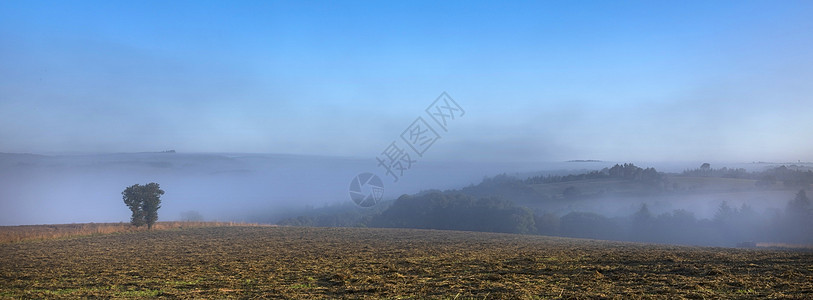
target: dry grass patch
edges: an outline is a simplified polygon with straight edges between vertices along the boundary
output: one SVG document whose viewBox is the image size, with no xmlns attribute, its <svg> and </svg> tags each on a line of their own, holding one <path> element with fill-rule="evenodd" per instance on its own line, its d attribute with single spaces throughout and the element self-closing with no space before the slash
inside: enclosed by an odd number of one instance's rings
<svg viewBox="0 0 813 300">
<path fill-rule="evenodd" d="M 127 223 L 84 223 L 82 224 L 64 224 L 42 225 L 0 226 L 0 244 L 5 243 L 18 242 L 36 240 L 43 240 L 63 238 L 79 236 L 85 236 L 116 233 L 136 232 L 149 230 L 145 227 L 135 227 Z M 153 226 L 153 230 L 160 230 L 190 228 L 205 227 L 240 226 L 262 226 L 257 224 L 230 222 L 188 222 L 171 221 L 167 222 L 158 222 Z"/>
</svg>

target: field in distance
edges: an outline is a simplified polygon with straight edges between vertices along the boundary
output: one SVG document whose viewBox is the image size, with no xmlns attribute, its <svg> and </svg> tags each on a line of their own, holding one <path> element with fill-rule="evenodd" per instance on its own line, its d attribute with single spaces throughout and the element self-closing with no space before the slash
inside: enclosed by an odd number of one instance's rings
<svg viewBox="0 0 813 300">
<path fill-rule="evenodd" d="M 394 229 L 274 227 L 244 227 L 236 226 L 159 230 L 0 244 L 0 298 L 155 297 L 178 298 L 413 298 L 467 299 L 630 298 L 813 298 L 813 252 L 796 250 L 708 248 L 641 244 L 506 234 L 447 231 Z"/>
<path fill-rule="evenodd" d="M 36 225 L 0 226 L 0 244 L 36 240 L 43 240 L 64 238 L 80 236 L 86 236 L 116 233 L 129 233 L 148 230 L 146 226 L 138 227 L 132 226 L 128 223 L 119 222 L 121 223 L 87 223 Z M 175 221 L 167 221 L 165 222 L 158 222 L 154 224 L 153 228 L 159 230 L 192 228 L 197 227 L 249 226 L 273 226 L 249 223 L 227 222 L 223 222 Z"/>
</svg>

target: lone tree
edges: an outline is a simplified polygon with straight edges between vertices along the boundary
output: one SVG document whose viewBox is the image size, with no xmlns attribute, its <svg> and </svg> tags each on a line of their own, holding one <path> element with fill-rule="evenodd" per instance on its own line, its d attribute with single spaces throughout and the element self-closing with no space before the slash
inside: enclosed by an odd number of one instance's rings
<svg viewBox="0 0 813 300">
<path fill-rule="evenodd" d="M 132 212 L 131 224 L 137 227 L 147 224 L 149 230 L 159 217 L 157 212 L 161 203 L 160 196 L 164 194 L 164 191 L 160 189 L 159 184 L 155 183 L 149 183 L 145 185 L 136 184 L 128 187 L 122 192 L 123 200 Z"/>
</svg>

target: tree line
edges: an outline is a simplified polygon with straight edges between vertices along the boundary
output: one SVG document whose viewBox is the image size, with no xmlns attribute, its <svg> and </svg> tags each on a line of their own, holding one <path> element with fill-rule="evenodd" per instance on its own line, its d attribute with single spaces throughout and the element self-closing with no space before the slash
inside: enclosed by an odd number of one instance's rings
<svg viewBox="0 0 813 300">
<path fill-rule="evenodd" d="M 602 170 L 579 174 L 563 175 L 542 175 L 530 177 L 523 181 L 527 184 L 535 184 L 556 183 L 596 179 L 622 179 L 656 184 L 661 183 L 665 179 L 664 175 L 660 173 L 654 168 L 641 168 L 629 162 L 624 164 L 617 164 L 610 168 L 603 168 Z"/>
<path fill-rule="evenodd" d="M 679 176 L 708 177 L 747 179 L 757 180 L 756 186 L 765 188 L 774 187 L 778 184 L 786 188 L 809 188 L 813 183 L 813 170 L 807 167 L 795 165 L 783 165 L 756 172 L 749 172 L 742 168 L 729 168 L 725 167 L 717 169 L 711 167 L 707 163 L 696 169 L 684 170 Z"/>
<path fill-rule="evenodd" d="M 695 170 L 688 170 L 675 176 L 715 176 L 730 175 L 757 178 L 772 175 L 795 186 L 802 182 L 803 187 L 787 204 L 786 209 L 759 214 L 747 205 L 733 207 L 726 202 L 721 202 L 715 215 L 710 218 L 699 218 L 689 211 L 679 210 L 654 215 L 645 204 L 638 211 L 628 216 L 612 217 L 585 211 L 572 211 L 562 214 L 546 211 L 545 206 L 532 206 L 541 203 L 551 203 L 550 196 L 536 191 L 530 184 L 566 182 L 580 180 L 606 178 L 638 182 L 635 184 L 663 186 L 667 177 L 653 168 L 641 168 L 631 164 L 618 164 L 610 168 L 577 175 L 557 176 L 538 176 L 520 179 L 504 174 L 484 179 L 480 184 L 449 191 L 431 190 L 412 195 L 404 195 L 393 201 L 385 202 L 374 210 L 359 210 L 353 207 L 281 220 L 278 224 L 297 226 L 395 227 L 500 232 L 632 241 L 727 246 L 746 241 L 767 241 L 791 243 L 813 243 L 813 210 L 804 189 L 811 172 L 782 166 L 761 172 L 742 173 L 739 169 L 714 169 L 706 164 Z M 569 193 L 579 193 L 565 189 L 565 200 Z M 533 211 L 522 205 L 538 207 Z"/>
<path fill-rule="evenodd" d="M 621 217 L 609 217 L 593 212 L 574 211 L 560 216 L 554 213 L 542 211 L 534 211 L 498 197 L 487 197 L 479 198 L 457 192 L 432 192 L 419 195 L 402 195 L 386 209 L 370 214 L 359 213 L 325 214 L 314 216 L 301 216 L 283 220 L 278 224 L 294 226 L 382 227 L 454 230 L 511 233 L 642 242 L 671 243 L 693 245 L 730 246 L 749 241 L 766 241 L 788 243 L 813 243 L 813 206 L 804 190 L 800 190 L 795 197 L 787 202 L 786 208 L 771 215 L 760 214 L 747 205 L 732 207 L 726 202 L 721 202 L 713 218 L 697 218 L 694 213 L 681 209 L 656 215 L 644 204 L 632 215 Z"/>
<path fill-rule="evenodd" d="M 801 189 L 792 200 L 788 201 L 784 210 L 776 211 L 771 214 L 760 214 L 748 205 L 733 207 L 724 201 L 720 203 L 717 210 L 712 218 L 698 218 L 691 212 L 681 209 L 657 215 L 651 213 L 644 203 L 636 213 L 626 217 L 612 218 L 589 212 L 571 212 L 561 217 L 547 216 L 554 219 L 547 221 L 547 228 L 539 228 L 540 233 L 569 237 L 680 244 L 695 245 L 730 246 L 745 242 L 764 241 L 799 244 L 813 244 L 813 208 L 805 191 Z"/>
</svg>

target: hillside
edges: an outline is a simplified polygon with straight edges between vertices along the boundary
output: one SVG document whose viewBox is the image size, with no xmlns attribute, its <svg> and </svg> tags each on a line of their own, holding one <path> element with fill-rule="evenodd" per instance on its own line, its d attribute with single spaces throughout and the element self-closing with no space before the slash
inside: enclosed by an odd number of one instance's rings
<svg viewBox="0 0 813 300">
<path fill-rule="evenodd" d="M 75 298 L 79 297 L 126 298 L 162 297 L 171 298 L 254 298 L 258 297 L 311 299 L 355 298 L 506 299 L 638 297 L 674 298 L 809 298 L 813 289 L 813 252 L 680 247 L 519 235 L 448 231 L 389 229 L 268 227 L 214 227 L 190 229 L 128 233 L 0 245 L 0 298 Z"/>
<path fill-rule="evenodd" d="M 748 241 L 813 245 L 813 206 L 807 194 L 813 182 L 813 173 L 809 168 L 797 166 L 780 166 L 757 172 L 748 172 L 744 169 L 710 168 L 687 170 L 681 173 L 663 173 L 651 168 L 643 168 L 630 164 L 617 164 L 609 168 L 577 174 L 541 175 L 519 178 L 503 174 L 483 179 L 481 183 L 453 190 L 429 190 L 410 195 L 403 195 L 394 201 L 385 203 L 373 209 L 360 209 L 351 205 L 327 207 L 305 212 L 301 215 L 279 221 L 281 225 L 439 229 L 513 233 L 628 241 L 731 247 Z"/>
</svg>

